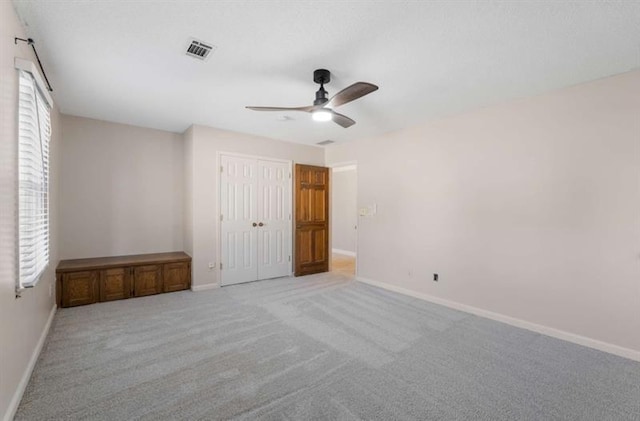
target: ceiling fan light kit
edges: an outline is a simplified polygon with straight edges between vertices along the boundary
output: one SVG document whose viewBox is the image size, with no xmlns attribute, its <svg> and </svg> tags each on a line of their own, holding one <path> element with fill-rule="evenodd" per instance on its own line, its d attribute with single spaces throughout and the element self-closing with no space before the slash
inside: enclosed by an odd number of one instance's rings
<svg viewBox="0 0 640 421">
<path fill-rule="evenodd" d="M 327 109 L 319 109 L 312 112 L 312 119 L 315 121 L 324 122 L 329 121 L 333 119 L 333 116 L 331 111 Z"/>
<path fill-rule="evenodd" d="M 378 86 L 367 82 L 357 82 L 340 91 L 330 99 L 327 98 L 327 92 L 324 88 L 324 83 L 329 83 L 331 78 L 329 70 L 323 69 L 318 69 L 314 71 L 314 82 L 321 85 L 315 95 L 315 99 L 312 106 L 294 107 L 264 107 L 248 106 L 245 108 L 257 111 L 299 111 L 311 113 L 313 121 L 333 121 L 344 128 L 347 128 L 355 124 L 355 121 L 344 115 L 338 113 L 333 110 L 335 108 L 360 98 L 378 89 Z"/>
</svg>

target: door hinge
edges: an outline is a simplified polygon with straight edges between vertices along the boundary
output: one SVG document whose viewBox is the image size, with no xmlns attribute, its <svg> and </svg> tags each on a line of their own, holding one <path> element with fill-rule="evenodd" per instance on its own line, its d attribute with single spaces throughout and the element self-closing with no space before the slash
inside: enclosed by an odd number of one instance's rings
<svg viewBox="0 0 640 421">
<path fill-rule="evenodd" d="M 292 176 L 292 174 L 290 171 L 289 173 L 289 177 L 291 180 Z"/>
<path fill-rule="evenodd" d="M 289 262 L 291 262 L 291 256 L 289 256 L 288 259 Z"/>
<path fill-rule="evenodd" d="M 223 168 L 225 167 L 221 166 L 220 167 L 220 172 L 223 173 L 224 172 Z"/>
<path fill-rule="evenodd" d="M 224 269 L 223 268 L 223 263 L 220 263 L 220 270 Z"/>
<path fill-rule="evenodd" d="M 289 215 L 289 220 L 293 219 L 292 218 L 292 216 L 290 213 Z"/>
<path fill-rule="evenodd" d="M 223 214 L 221 214 L 220 217 L 220 221 L 223 221 Z"/>
</svg>

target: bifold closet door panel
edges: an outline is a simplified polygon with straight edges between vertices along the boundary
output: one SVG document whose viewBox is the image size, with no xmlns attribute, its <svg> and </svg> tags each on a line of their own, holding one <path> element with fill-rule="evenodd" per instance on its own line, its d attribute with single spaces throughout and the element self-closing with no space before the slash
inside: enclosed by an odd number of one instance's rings
<svg viewBox="0 0 640 421">
<path fill-rule="evenodd" d="M 291 182 L 290 163 L 265 160 L 258 160 L 258 219 L 259 223 L 257 231 L 258 235 L 258 279 L 266 279 L 290 275 L 291 271 Z"/>
<path fill-rule="evenodd" d="M 221 155 L 220 203 L 221 219 L 220 223 L 221 243 L 221 257 L 222 261 L 221 276 L 222 285 L 228 285 L 256 280 L 258 272 L 257 255 L 257 160 L 253 159 Z"/>
</svg>

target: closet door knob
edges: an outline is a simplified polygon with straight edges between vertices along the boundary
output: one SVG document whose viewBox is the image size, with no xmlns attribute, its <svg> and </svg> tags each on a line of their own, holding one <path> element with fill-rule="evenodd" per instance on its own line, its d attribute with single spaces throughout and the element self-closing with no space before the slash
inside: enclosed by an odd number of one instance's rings
<svg viewBox="0 0 640 421">
<path fill-rule="evenodd" d="M 265 225 L 261 222 L 259 223 L 258 224 L 259 227 L 261 227 Z"/>
<path fill-rule="evenodd" d="M 256 227 L 258 224 L 254 222 L 252 224 L 253 227 Z"/>
</svg>

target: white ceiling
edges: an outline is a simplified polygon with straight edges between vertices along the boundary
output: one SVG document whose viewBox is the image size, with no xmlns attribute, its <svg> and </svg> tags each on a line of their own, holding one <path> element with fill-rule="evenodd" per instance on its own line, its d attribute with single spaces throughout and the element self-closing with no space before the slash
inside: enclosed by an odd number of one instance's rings
<svg viewBox="0 0 640 421">
<path fill-rule="evenodd" d="M 640 67 L 640 1 L 631 1 L 310 1 L 260 0 L 248 1 L 13 1 L 36 45 L 55 92 L 53 96 L 64 113 L 179 132 L 194 123 L 308 144 L 330 139 L 340 142 L 410 126 L 431 119 L 510 99 L 534 94 L 631 70 Z M 346 130 L 334 124 L 313 122 L 309 113 L 285 113 L 294 120 L 278 121 L 285 114 L 249 111 L 244 106 L 310 106 L 318 86 L 312 82 L 312 70 L 323 67 L 332 71 L 332 82 L 325 87 L 331 95 L 355 81 L 367 81 L 381 86 L 377 92 L 337 109 L 358 122 Z M 218 46 L 208 61 L 202 63 L 184 54 L 190 36 Z"/>
</svg>

